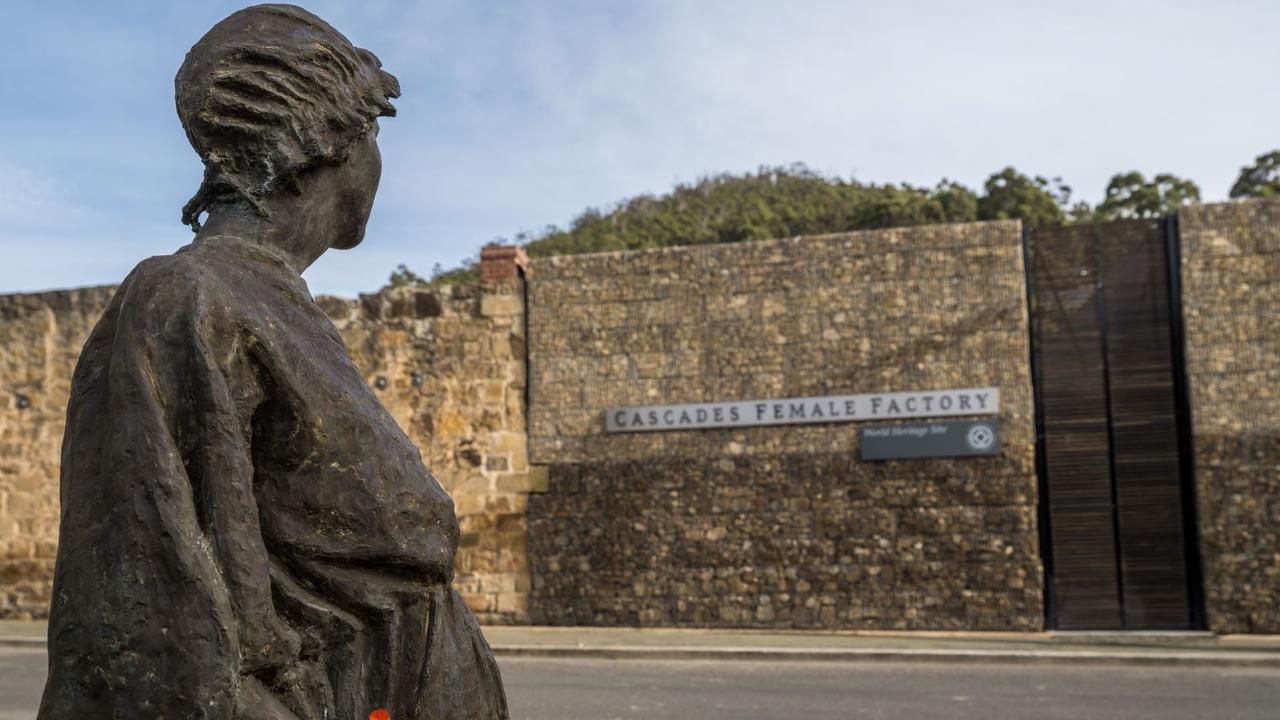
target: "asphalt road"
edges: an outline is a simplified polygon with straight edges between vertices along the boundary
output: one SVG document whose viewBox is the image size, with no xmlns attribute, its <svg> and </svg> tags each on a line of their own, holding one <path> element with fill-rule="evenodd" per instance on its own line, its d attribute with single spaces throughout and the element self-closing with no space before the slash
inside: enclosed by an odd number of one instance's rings
<svg viewBox="0 0 1280 720">
<path fill-rule="evenodd" d="M 1005 719 L 1122 720 L 1156 718 L 1163 720 L 1273 720 L 1280 715 L 1280 671 L 1264 670 L 1118 666 L 895 663 L 803 663 L 585 660 L 505 657 L 500 660 L 515 720 L 722 720 L 890 718 L 897 720 L 1001 720 Z M 32 720 L 45 673 L 43 650 L 0 649 L 0 720 Z"/>
</svg>

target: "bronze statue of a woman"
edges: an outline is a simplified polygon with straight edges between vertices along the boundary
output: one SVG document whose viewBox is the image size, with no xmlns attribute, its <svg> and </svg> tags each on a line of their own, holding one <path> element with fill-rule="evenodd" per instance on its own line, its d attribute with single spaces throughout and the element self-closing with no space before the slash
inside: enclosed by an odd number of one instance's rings
<svg viewBox="0 0 1280 720">
<path fill-rule="evenodd" d="M 393 115 L 399 84 L 372 55 L 305 10 L 290 5 L 261 5 L 237 12 L 216 25 L 192 48 L 176 77 L 176 107 L 189 139 L 205 164 L 203 184 L 182 213 L 196 240 L 172 255 L 145 259 L 124 281 L 82 352 L 74 377 L 62 457 L 60 540 L 49 634 L 50 673 L 38 717 L 42 720 L 152 719 L 351 720 L 387 715 L 394 720 L 486 720 L 508 717 L 499 672 L 474 618 L 450 585 L 459 532 L 451 500 L 424 465 L 419 452 L 368 388 L 329 320 L 313 301 L 300 273 L 329 248 L 351 248 L 361 242 L 380 176 L 376 119 Z"/>
</svg>

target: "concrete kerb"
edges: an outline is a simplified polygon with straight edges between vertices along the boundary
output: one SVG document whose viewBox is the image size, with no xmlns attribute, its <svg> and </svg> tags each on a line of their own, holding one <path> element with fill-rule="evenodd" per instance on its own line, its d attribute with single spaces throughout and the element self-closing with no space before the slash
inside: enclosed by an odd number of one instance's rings
<svg viewBox="0 0 1280 720">
<path fill-rule="evenodd" d="M 44 648 L 47 644 L 45 639 L 41 638 L 37 638 L 14 636 L 0 636 L 0 648 L 8 647 L 9 648 Z"/>
<path fill-rule="evenodd" d="M 1133 653 L 1089 651 L 887 648 L 788 648 L 617 646 L 547 645 L 495 645 L 491 648 L 497 656 L 629 660 L 700 660 L 704 661 L 905 662 L 1017 664 L 1113 664 L 1135 666 L 1200 666 L 1270 668 L 1280 669 L 1280 653 L 1250 652 L 1181 652 Z"/>
</svg>

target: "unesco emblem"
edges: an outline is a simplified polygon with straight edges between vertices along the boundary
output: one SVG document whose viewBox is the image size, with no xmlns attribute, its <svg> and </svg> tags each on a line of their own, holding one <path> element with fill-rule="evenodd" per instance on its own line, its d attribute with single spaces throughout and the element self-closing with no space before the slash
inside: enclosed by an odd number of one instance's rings
<svg viewBox="0 0 1280 720">
<path fill-rule="evenodd" d="M 966 441 L 969 447 L 978 451 L 988 450 L 994 445 L 996 438 L 995 432 L 991 425 L 983 424 L 976 424 L 969 429 L 966 436 Z"/>
</svg>

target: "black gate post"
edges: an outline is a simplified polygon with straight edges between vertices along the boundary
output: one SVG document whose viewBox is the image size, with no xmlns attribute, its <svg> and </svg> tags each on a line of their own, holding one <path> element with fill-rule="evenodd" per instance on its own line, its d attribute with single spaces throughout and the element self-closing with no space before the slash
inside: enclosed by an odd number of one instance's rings
<svg viewBox="0 0 1280 720">
<path fill-rule="evenodd" d="M 1185 331 L 1182 300 L 1180 238 L 1177 214 L 1164 218 L 1161 224 L 1166 247 L 1170 312 L 1169 316 L 1178 443 L 1179 463 L 1181 467 L 1181 497 L 1182 501 L 1189 608 L 1192 628 L 1207 629 L 1204 585 L 1199 536 L 1198 513 L 1196 502 L 1192 412 L 1186 366 Z"/>
<path fill-rule="evenodd" d="M 1041 367 L 1039 360 L 1039 350 L 1034 278 L 1033 268 L 1034 252 L 1031 241 L 1032 230 L 1023 226 L 1021 235 L 1026 288 L 1029 342 L 1029 359 L 1033 393 L 1035 433 L 1035 457 L 1037 480 L 1037 501 L 1036 505 L 1039 549 L 1042 563 L 1044 615 L 1045 629 L 1056 628 L 1056 589 L 1054 583 L 1053 549 L 1051 530 L 1051 515 L 1049 511 L 1049 494 L 1045 448 L 1045 433 L 1043 411 Z"/>
</svg>

